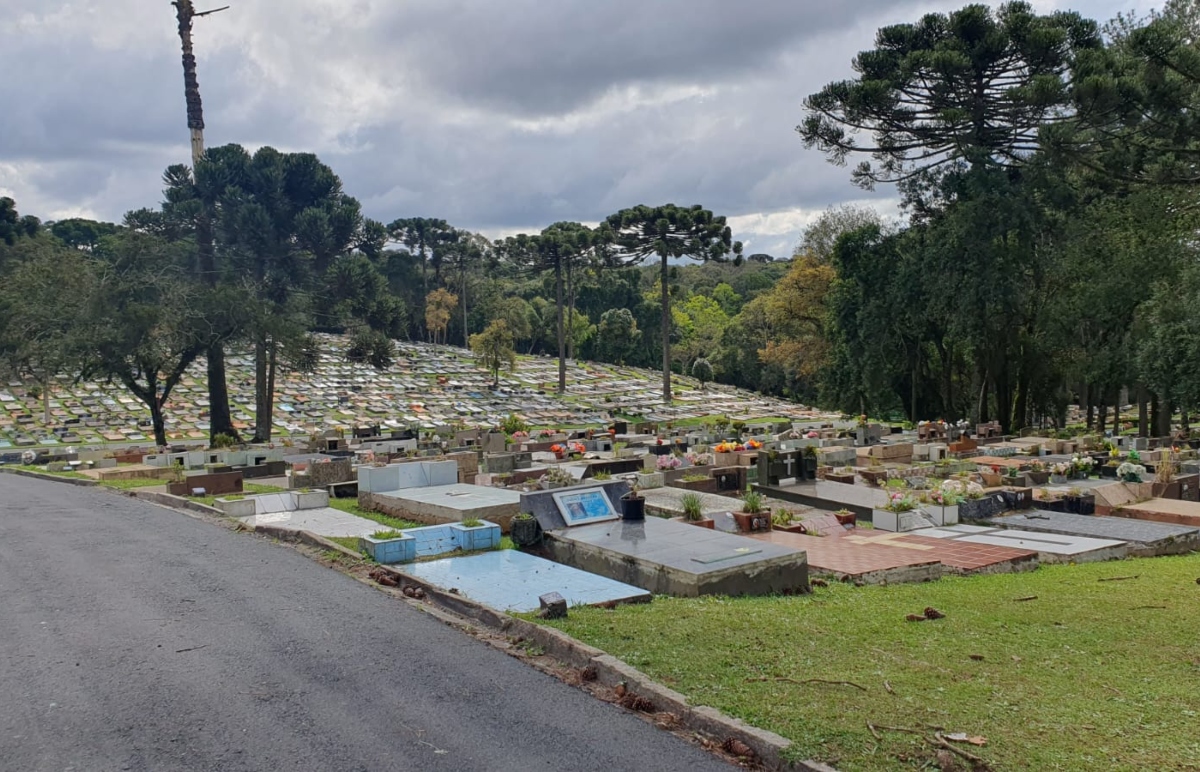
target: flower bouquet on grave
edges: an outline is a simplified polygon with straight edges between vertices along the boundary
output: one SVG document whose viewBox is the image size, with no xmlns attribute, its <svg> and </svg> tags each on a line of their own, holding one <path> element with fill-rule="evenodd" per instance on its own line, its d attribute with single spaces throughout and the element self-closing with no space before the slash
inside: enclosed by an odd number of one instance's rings
<svg viewBox="0 0 1200 772">
<path fill-rule="evenodd" d="M 1086 478 L 1090 475 L 1094 465 L 1094 460 L 1088 456 L 1081 456 L 1075 453 L 1070 462 L 1070 469 L 1069 476 L 1075 478 Z"/>
<path fill-rule="evenodd" d="M 659 471 L 663 471 L 677 469 L 681 466 L 681 460 L 677 457 L 673 455 L 663 455 L 656 458 L 656 467 Z"/>
<path fill-rule="evenodd" d="M 1146 472 L 1146 468 L 1142 465 L 1129 462 L 1125 462 L 1118 467 L 1117 471 L 1117 475 L 1120 480 L 1127 483 L 1141 483 Z"/>
<path fill-rule="evenodd" d="M 566 453 L 566 448 L 560 444 L 555 444 L 551 445 L 549 449 L 551 453 L 555 454 L 556 459 L 561 460 L 563 459 Z"/>
<path fill-rule="evenodd" d="M 888 511 L 899 513 L 912 511 L 918 508 L 919 502 L 910 492 L 892 491 L 888 497 L 888 501 L 885 507 Z"/>
</svg>

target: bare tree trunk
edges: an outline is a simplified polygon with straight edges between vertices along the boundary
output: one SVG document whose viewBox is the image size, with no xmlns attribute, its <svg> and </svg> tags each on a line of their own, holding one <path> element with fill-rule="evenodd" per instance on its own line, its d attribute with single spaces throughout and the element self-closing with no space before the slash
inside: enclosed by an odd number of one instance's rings
<svg viewBox="0 0 1200 772">
<path fill-rule="evenodd" d="M 463 347 L 469 349 L 470 347 L 469 343 L 468 320 L 467 291 L 467 275 L 465 261 L 461 273 L 461 288 L 463 320 Z"/>
<path fill-rule="evenodd" d="M 566 275 L 567 280 L 568 312 L 566 328 L 567 330 L 567 358 L 574 360 L 575 356 L 574 345 L 574 325 L 573 325 L 575 305 L 575 299 L 573 281 L 573 272 L 571 262 L 568 260 Z"/>
<path fill-rule="evenodd" d="M 190 134 L 193 165 L 198 163 L 204 151 L 203 131 L 205 127 L 204 123 L 202 103 L 200 95 L 191 35 L 193 18 L 195 14 L 192 0 L 174 0 L 177 13 L 178 33 L 181 41 L 185 88 L 185 96 L 187 111 L 187 122 Z"/>
<path fill-rule="evenodd" d="M 43 409 L 43 427 L 49 428 L 51 419 L 50 412 L 50 396 L 49 379 L 47 378 L 41 382 L 42 399 Z"/>
<path fill-rule="evenodd" d="M 269 442 L 271 426 L 271 419 L 268 395 L 269 391 L 268 372 L 267 339 L 265 335 L 260 335 L 255 343 L 255 382 L 256 402 L 255 427 L 254 442 Z"/>
<path fill-rule="evenodd" d="M 1138 432 L 1138 437 L 1149 437 L 1149 421 L 1148 398 L 1147 392 L 1144 386 L 1140 384 L 1137 387 L 1138 421 L 1139 425 Z"/>
<path fill-rule="evenodd" d="M 563 302 L 563 285 L 561 257 L 556 257 L 555 262 L 556 315 L 557 321 L 558 367 L 558 393 L 565 393 L 566 387 L 566 367 Z"/>
<path fill-rule="evenodd" d="M 663 402 L 669 404 L 672 398 L 671 381 L 671 365 L 670 344 L 671 322 L 670 299 L 668 281 L 668 268 L 667 257 L 664 253 L 661 257 L 661 300 L 662 348 L 663 383 Z"/>
<path fill-rule="evenodd" d="M 275 395 L 276 375 L 278 367 L 277 362 L 278 342 L 272 339 L 269 346 L 268 375 L 267 406 L 267 416 L 268 420 L 266 440 L 269 441 L 273 431 L 273 414 Z"/>
</svg>

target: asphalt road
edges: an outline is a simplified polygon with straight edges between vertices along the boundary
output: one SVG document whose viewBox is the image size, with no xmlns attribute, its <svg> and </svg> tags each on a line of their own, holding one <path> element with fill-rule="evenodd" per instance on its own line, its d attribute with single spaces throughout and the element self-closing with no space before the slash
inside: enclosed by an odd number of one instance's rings
<svg viewBox="0 0 1200 772">
<path fill-rule="evenodd" d="M 112 493 L 0 474 L 0 770 L 148 770 L 321 770 L 674 770 L 727 772 L 730 766 L 610 705 L 600 702 L 293 550 Z"/>
</svg>

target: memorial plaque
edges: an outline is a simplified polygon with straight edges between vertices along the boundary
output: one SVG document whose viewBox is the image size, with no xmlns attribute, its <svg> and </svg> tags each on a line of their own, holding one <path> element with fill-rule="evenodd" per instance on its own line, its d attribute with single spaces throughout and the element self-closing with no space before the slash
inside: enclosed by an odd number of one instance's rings
<svg viewBox="0 0 1200 772">
<path fill-rule="evenodd" d="M 601 488 L 593 488 L 580 491 L 564 491 L 553 494 L 553 498 L 567 525 L 572 526 L 618 519 L 619 515 L 614 509 L 608 497 Z"/>
</svg>

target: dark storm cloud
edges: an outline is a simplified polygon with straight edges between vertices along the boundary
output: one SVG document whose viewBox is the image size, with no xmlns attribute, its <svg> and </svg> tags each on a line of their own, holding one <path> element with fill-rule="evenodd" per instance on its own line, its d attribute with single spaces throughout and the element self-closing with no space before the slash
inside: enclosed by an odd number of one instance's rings
<svg viewBox="0 0 1200 772">
<path fill-rule="evenodd" d="M 900 4 L 890 0 L 865 0 L 850 3 L 830 2 L 695 0 L 607 0 L 603 2 L 546 2 L 539 0 L 511 2 L 458 2 L 426 4 L 400 14 L 383 29 L 407 64 L 438 90 L 515 114 L 556 115 L 584 105 L 615 86 L 648 82 L 669 83 L 726 82 L 748 75 L 774 60 L 786 47 Z"/>
<path fill-rule="evenodd" d="M 745 224 L 753 250 L 786 253 L 806 219 L 827 206 L 864 195 L 849 183 L 849 174 L 804 148 L 792 128 L 803 118 L 802 99 L 829 81 L 848 76 L 852 55 L 871 44 L 876 27 L 957 5 L 943 1 L 724 0 L 541 0 L 409 0 L 237 0 L 231 10 L 196 22 L 196 43 L 209 146 L 230 142 L 316 152 L 337 171 L 370 216 L 386 221 L 417 214 L 444 217 L 457 225 L 493 233 L 535 229 L 561 219 L 592 221 L 636 203 L 701 203 Z M 0 23 L 0 71 L 10 74 L 0 87 L 0 194 L 15 195 L 21 209 L 47 218 L 83 214 L 117 220 L 130 208 L 156 205 L 165 166 L 189 160 L 179 53 L 172 9 L 164 0 L 6 0 Z M 1121 0 L 1103 0 L 1091 14 L 1108 19 Z"/>
</svg>

